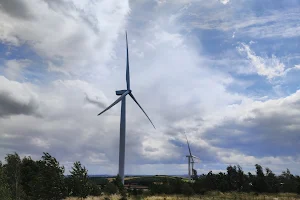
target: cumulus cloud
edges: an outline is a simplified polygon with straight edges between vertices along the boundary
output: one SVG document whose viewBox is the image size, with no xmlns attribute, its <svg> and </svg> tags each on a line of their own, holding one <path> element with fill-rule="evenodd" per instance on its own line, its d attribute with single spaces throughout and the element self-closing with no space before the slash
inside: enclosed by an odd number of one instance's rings
<svg viewBox="0 0 300 200">
<path fill-rule="evenodd" d="M 24 85 L 14 81 L 10 81 L 4 77 L 0 76 L 0 117 L 23 114 L 26 115 L 36 115 L 38 110 L 39 105 L 37 95 L 32 91 L 28 85 Z"/>
<path fill-rule="evenodd" d="M 129 11 L 129 5 L 127 1 L 110 1 L 110 0 L 91 3 L 81 3 L 77 1 L 46 1 L 42 0 L 36 1 L 22 1 L 14 0 L 14 1 L 2 3 L 2 7 L 6 9 L 10 14 L 3 12 L 0 13 L 0 26 L 3 31 L 0 35 L 0 40 L 15 45 L 22 45 L 26 43 L 39 55 L 47 58 L 51 61 L 59 62 L 61 66 L 50 67 L 50 70 L 63 71 L 56 69 L 61 68 L 65 71 L 69 71 L 72 69 L 73 75 L 85 68 L 99 67 L 105 63 L 111 56 L 113 45 L 117 38 L 120 30 L 124 29 L 126 15 Z M 19 15 L 26 13 L 30 13 L 34 19 L 28 18 L 15 18 L 18 12 Z M 30 11 L 24 11 L 26 7 Z"/>
<path fill-rule="evenodd" d="M 20 0 L 15 0 L 5 1 L 5 0 L 0 2 L 0 9 L 7 13 L 8 14 L 13 17 L 16 17 L 22 19 L 30 18 L 31 17 L 30 10 L 27 4 Z"/>
<path fill-rule="evenodd" d="M 21 73 L 22 73 L 24 69 L 25 68 L 31 63 L 30 60 L 25 59 L 19 60 L 13 59 L 15 60 L 9 60 L 5 61 L 4 66 L 4 73 L 6 77 L 12 80 L 16 80 L 23 76 L 22 75 Z"/>
<path fill-rule="evenodd" d="M 212 142 L 215 144 L 219 144 L 217 146 L 225 148 L 225 147 L 234 146 L 235 150 L 239 150 L 243 152 L 248 152 L 255 156 L 261 157 L 265 156 L 280 157 L 285 157 L 289 156 L 298 157 L 299 148 L 299 139 L 296 134 L 300 130 L 298 125 L 300 112 L 299 111 L 300 91 L 297 92 L 289 96 L 280 98 L 275 100 L 259 101 L 254 101 L 244 108 L 238 105 L 230 108 L 236 111 L 233 115 L 229 116 L 219 124 L 218 128 L 214 128 L 207 133 L 207 137 L 211 138 L 223 132 L 223 137 Z M 233 133 L 238 130 L 240 133 L 237 135 Z M 242 139 L 235 140 L 240 137 Z"/>
<path fill-rule="evenodd" d="M 296 129 L 297 103 L 282 103 L 283 110 L 277 110 L 276 103 L 272 107 L 269 101 L 258 101 L 229 89 L 238 82 L 227 72 L 214 68 L 202 46 L 195 36 L 187 34 L 182 19 L 189 8 L 196 8 L 197 3 L 202 2 L 205 8 L 215 10 L 221 8 L 220 13 L 227 12 L 231 5 L 224 6 L 217 1 L 195 1 L 185 0 L 176 2 L 160 1 L 150 4 L 146 1 L 133 2 L 121 1 L 81 2 L 83 1 L 26 1 L 27 8 L 32 9 L 31 18 L 22 18 L 16 17 L 6 11 L 0 13 L 0 26 L 4 30 L 0 34 L 0 40 L 5 44 L 10 43 L 20 49 L 24 43 L 44 61 L 39 67 L 44 68 L 48 79 L 35 84 L 21 81 L 10 81 L 4 77 L 0 80 L 10 85 L 0 90 L 14 95 L 2 102 L 17 102 L 20 107 L 29 107 L 21 112 L 13 109 L 9 113 L 6 106 L 0 109 L 5 117 L 0 119 L 0 146 L 4 149 L 0 154 L 1 159 L 6 152 L 15 151 L 37 156 L 47 150 L 69 168 L 74 160 L 81 160 L 93 174 L 113 173 L 117 173 L 120 114 L 120 104 L 116 106 L 101 116 L 96 116 L 103 108 L 116 99 L 115 90 L 126 88 L 125 75 L 125 53 L 124 28 L 128 29 L 131 81 L 133 93 L 156 125 L 155 131 L 144 115 L 131 99 L 127 100 L 126 173 L 149 173 L 182 174 L 186 172 L 186 143 L 183 133 L 184 129 L 188 133 L 193 153 L 201 158 L 201 164 L 196 167 L 206 170 L 217 170 L 213 163 L 217 163 L 219 170 L 227 161 L 233 163 L 239 161 L 247 165 L 259 163 L 265 158 L 273 165 L 282 161 L 288 161 L 287 165 L 294 164 L 283 154 L 277 159 L 274 151 L 265 151 L 266 156 L 257 154 L 258 149 L 262 147 L 270 136 L 265 129 L 260 129 L 262 122 L 269 126 L 273 116 L 279 116 L 279 112 L 285 112 L 285 117 L 295 119 L 289 125 L 289 129 Z M 241 45 L 240 50 L 252 64 L 258 64 L 257 73 L 268 78 L 281 76 L 287 70 L 277 57 L 267 59 L 257 56 L 249 47 Z M 245 144 L 254 144 L 250 141 L 256 142 L 256 149 L 245 148 Z M 277 131 L 287 126 L 283 123 L 276 123 Z M 297 141 L 290 131 L 286 139 Z M 250 137 L 254 128 L 257 138 Z M 36 107 L 30 107 L 31 102 L 38 102 Z M 276 65 L 275 69 L 269 68 L 269 63 Z M 37 110 L 43 117 L 35 117 Z M 276 143 L 276 136 L 271 142 Z M 284 137 L 278 133 L 277 138 Z M 288 114 L 289 107 L 293 111 Z M 265 113 L 270 108 L 270 114 Z M 282 99 L 274 102 L 286 101 Z"/>
</svg>

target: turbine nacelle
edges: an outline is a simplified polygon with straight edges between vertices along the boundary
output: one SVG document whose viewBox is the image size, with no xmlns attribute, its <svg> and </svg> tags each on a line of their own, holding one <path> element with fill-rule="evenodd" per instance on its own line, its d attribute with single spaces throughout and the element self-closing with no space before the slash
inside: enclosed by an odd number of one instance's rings
<svg viewBox="0 0 300 200">
<path fill-rule="evenodd" d="M 116 95 L 119 96 L 123 95 L 125 92 L 129 91 L 129 95 L 131 92 L 131 90 L 118 90 L 117 92 L 116 90 Z"/>
</svg>

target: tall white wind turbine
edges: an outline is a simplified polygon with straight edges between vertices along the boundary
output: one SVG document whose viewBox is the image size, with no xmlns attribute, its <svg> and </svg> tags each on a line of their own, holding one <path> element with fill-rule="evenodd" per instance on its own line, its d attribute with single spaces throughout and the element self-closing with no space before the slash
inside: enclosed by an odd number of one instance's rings
<svg viewBox="0 0 300 200">
<path fill-rule="evenodd" d="M 188 140 L 186 133 L 185 134 L 185 135 L 188 147 L 189 153 L 190 154 L 186 156 L 188 159 L 188 173 L 189 181 L 191 181 L 191 170 L 192 170 L 192 174 L 195 175 L 194 172 L 194 162 L 195 164 L 194 158 L 199 159 L 199 158 L 193 155 L 192 155 Z M 191 167 L 192 164 L 192 168 Z"/>
<path fill-rule="evenodd" d="M 121 178 L 123 185 L 124 183 L 124 175 L 125 155 L 125 144 L 126 124 L 126 97 L 128 94 L 139 107 L 143 112 L 149 120 L 153 126 L 155 129 L 155 127 L 151 120 L 148 116 L 144 110 L 135 98 L 130 87 L 130 82 L 129 63 L 128 46 L 127 35 L 127 31 L 126 33 L 126 51 L 127 55 L 126 74 L 126 78 L 127 88 L 126 90 L 122 90 L 116 91 L 116 95 L 120 96 L 118 99 L 100 113 L 99 112 L 98 116 L 102 114 L 108 110 L 121 101 L 121 108 L 120 129 L 120 133 L 119 154 L 119 175 Z"/>
</svg>

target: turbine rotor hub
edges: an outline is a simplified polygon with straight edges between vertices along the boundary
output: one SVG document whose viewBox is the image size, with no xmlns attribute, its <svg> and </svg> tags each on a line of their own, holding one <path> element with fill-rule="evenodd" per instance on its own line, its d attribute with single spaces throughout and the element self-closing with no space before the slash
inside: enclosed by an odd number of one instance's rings
<svg viewBox="0 0 300 200">
<path fill-rule="evenodd" d="M 118 90 L 117 92 L 116 90 L 116 95 L 119 96 L 123 95 L 125 92 L 129 91 L 130 94 L 131 92 L 131 90 Z"/>
</svg>

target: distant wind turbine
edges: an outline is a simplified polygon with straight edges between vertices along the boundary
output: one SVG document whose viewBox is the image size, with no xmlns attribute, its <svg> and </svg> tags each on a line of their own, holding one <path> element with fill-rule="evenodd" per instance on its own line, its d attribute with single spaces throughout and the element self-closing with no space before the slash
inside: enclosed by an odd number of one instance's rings
<svg viewBox="0 0 300 200">
<path fill-rule="evenodd" d="M 188 140 L 186 133 L 185 134 L 185 135 L 188 147 L 189 153 L 190 154 L 185 157 L 188 157 L 188 171 L 189 181 L 191 181 L 191 164 L 192 166 L 192 175 L 196 175 L 194 173 L 194 162 L 195 164 L 194 158 L 200 159 L 199 158 L 193 155 L 192 155 Z"/>
<path fill-rule="evenodd" d="M 130 82 L 129 63 L 128 46 L 127 35 L 127 31 L 126 34 L 126 51 L 127 55 L 126 74 L 126 78 L 127 88 L 126 90 L 122 90 L 116 91 L 116 95 L 120 96 L 118 99 L 100 113 L 99 112 L 98 116 L 102 114 L 108 110 L 121 101 L 121 108 L 120 129 L 120 133 L 119 154 L 119 175 L 121 178 L 123 185 L 124 183 L 124 175 L 125 155 L 125 144 L 126 124 L 126 96 L 129 95 L 140 108 L 149 120 L 153 126 L 155 129 L 155 127 L 151 120 L 148 116 L 144 110 L 135 98 L 132 93 L 132 91 L 130 88 Z"/>
</svg>

